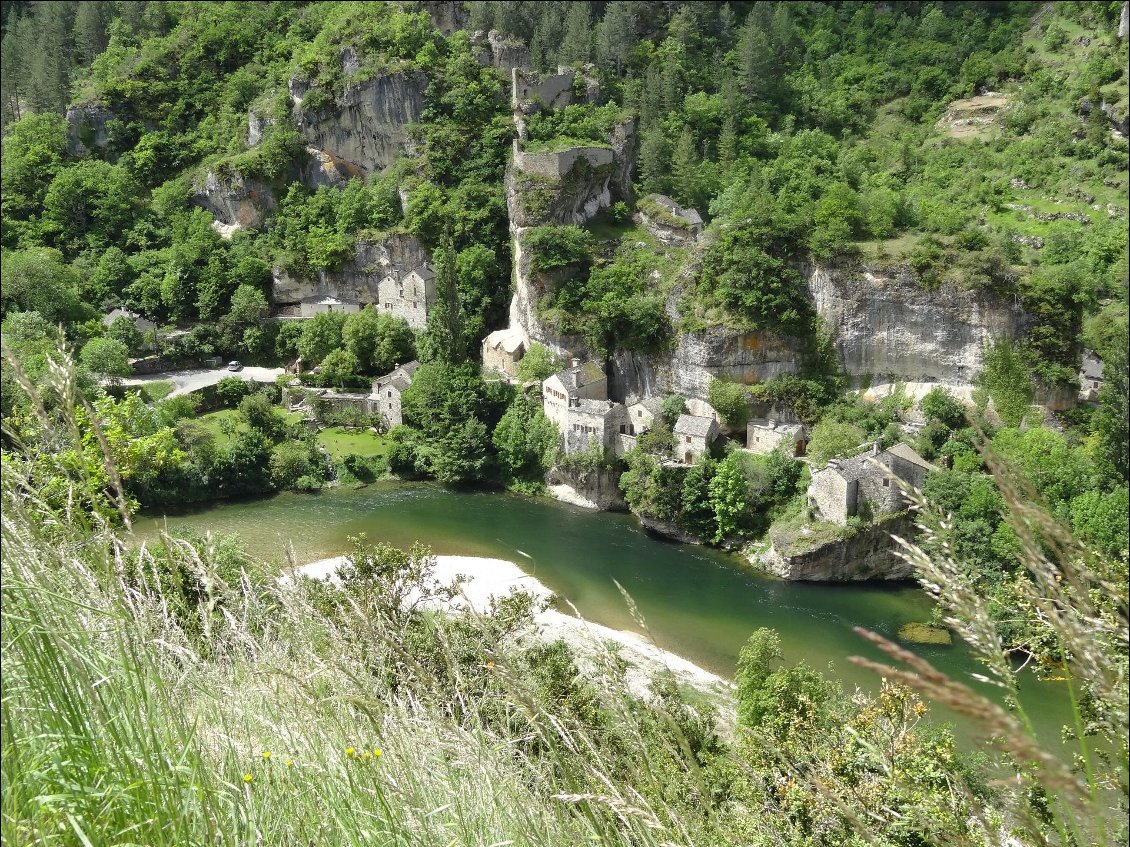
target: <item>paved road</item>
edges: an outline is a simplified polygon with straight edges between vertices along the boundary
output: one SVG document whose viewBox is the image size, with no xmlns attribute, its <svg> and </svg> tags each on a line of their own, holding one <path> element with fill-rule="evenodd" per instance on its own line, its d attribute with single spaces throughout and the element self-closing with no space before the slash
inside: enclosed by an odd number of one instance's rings
<svg viewBox="0 0 1130 847">
<path fill-rule="evenodd" d="M 260 382 L 274 382 L 276 378 L 284 372 L 282 368 L 267 368 L 249 366 L 238 372 L 229 371 L 225 368 L 205 370 L 191 370 L 161 373 L 122 379 L 121 385 L 138 385 L 150 382 L 167 380 L 174 382 L 175 388 L 168 396 L 176 396 L 186 394 L 204 387 L 215 384 L 225 377 L 233 376 L 246 380 L 252 380 Z"/>
</svg>

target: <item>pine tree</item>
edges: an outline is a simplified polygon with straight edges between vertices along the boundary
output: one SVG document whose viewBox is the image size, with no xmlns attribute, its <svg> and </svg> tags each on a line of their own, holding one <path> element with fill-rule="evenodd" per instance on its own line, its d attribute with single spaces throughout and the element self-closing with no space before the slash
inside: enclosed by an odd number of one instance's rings
<svg viewBox="0 0 1130 847">
<path fill-rule="evenodd" d="M 689 126 L 684 126 L 675 148 L 671 166 L 676 200 L 693 207 L 698 205 L 699 197 L 701 193 L 699 183 L 699 167 L 700 161 L 693 134 Z"/>
<path fill-rule="evenodd" d="M 718 37 L 719 45 L 722 51 L 728 51 L 733 48 L 736 42 L 738 25 L 736 16 L 728 3 L 724 3 L 718 13 Z"/>
<path fill-rule="evenodd" d="M 449 242 L 434 251 L 433 258 L 436 298 L 428 313 L 426 327 L 421 343 L 421 360 L 428 362 L 440 362 L 448 364 L 459 364 L 467 359 L 463 335 L 464 320 L 460 306 L 457 278 L 456 258 L 453 246 Z"/>
<path fill-rule="evenodd" d="M 97 0 L 79 3 L 75 14 L 74 29 L 75 56 L 81 65 L 89 66 L 97 56 L 106 48 L 108 41 L 107 29 L 112 10 L 108 8 L 108 4 Z"/>
<path fill-rule="evenodd" d="M 657 123 L 641 131 L 640 158 L 640 173 L 643 187 L 646 192 L 664 193 L 669 190 L 670 175 L 670 146 L 666 135 L 661 126 Z"/>
<path fill-rule="evenodd" d="M 592 48 L 592 30 L 590 4 L 585 0 L 575 0 L 570 6 L 566 21 L 565 34 L 559 56 L 560 63 L 564 65 L 582 64 L 589 61 Z"/>
<path fill-rule="evenodd" d="M 630 0 L 613 0 L 606 9 L 604 18 L 600 25 L 597 40 L 597 55 L 600 62 L 614 64 L 616 76 L 621 76 L 627 60 L 636 41 L 637 20 L 635 10 L 635 3 Z"/>
<path fill-rule="evenodd" d="M 718 160 L 724 167 L 728 168 L 734 164 L 738 157 L 738 139 L 736 127 L 736 120 L 733 114 L 727 114 L 724 120 L 718 143 Z"/>
</svg>

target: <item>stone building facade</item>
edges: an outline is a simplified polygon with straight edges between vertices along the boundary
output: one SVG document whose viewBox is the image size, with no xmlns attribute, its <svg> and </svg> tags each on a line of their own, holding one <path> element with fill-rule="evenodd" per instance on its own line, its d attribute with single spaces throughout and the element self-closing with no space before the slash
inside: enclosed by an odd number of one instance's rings
<svg viewBox="0 0 1130 847">
<path fill-rule="evenodd" d="M 803 456 L 807 450 L 808 430 L 800 424 L 791 424 L 765 419 L 752 419 L 747 424 L 746 449 L 756 454 L 769 454 L 782 445 L 790 456 Z"/>
<path fill-rule="evenodd" d="M 683 414 L 678 419 L 673 429 L 676 441 L 674 451 L 675 459 L 688 465 L 705 455 L 719 434 L 718 424 L 714 418 Z"/>
<path fill-rule="evenodd" d="M 402 407 L 402 394 L 410 386 L 414 373 L 421 366 L 417 360 L 403 365 L 399 365 L 390 373 L 373 380 L 370 398 L 375 404 L 373 411 L 380 412 L 387 429 L 403 424 Z"/>
<path fill-rule="evenodd" d="M 503 374 L 509 377 L 516 377 L 517 364 L 524 356 L 527 350 L 526 338 L 520 328 L 513 327 L 492 332 L 483 340 L 482 353 L 484 368 Z"/>
<path fill-rule="evenodd" d="M 557 426 L 564 435 L 571 431 L 570 410 L 576 400 L 608 400 L 608 384 L 607 377 L 602 368 L 594 362 L 581 363 L 575 358 L 571 367 L 563 370 L 542 382 L 543 411 Z"/>
<path fill-rule="evenodd" d="M 848 518 L 869 511 L 872 517 L 894 513 L 906 508 L 907 500 L 896 480 L 900 480 L 914 488 L 921 488 L 929 471 L 935 468 L 908 445 L 901 443 L 882 451 L 877 442 L 872 447 L 848 459 L 832 459 L 825 468 L 813 473 L 808 489 L 809 508 L 817 519 L 845 526 Z"/>
<path fill-rule="evenodd" d="M 382 313 L 404 318 L 412 329 L 423 330 L 426 326 L 428 311 L 435 302 L 435 274 L 427 265 L 423 265 L 398 278 L 392 274 L 387 275 L 378 282 L 378 296 L 377 307 Z"/>
</svg>

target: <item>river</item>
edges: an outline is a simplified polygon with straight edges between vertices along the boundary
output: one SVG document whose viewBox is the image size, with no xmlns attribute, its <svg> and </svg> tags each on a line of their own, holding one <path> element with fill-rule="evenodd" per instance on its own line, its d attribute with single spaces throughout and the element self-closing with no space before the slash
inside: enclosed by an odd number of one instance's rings
<svg viewBox="0 0 1130 847">
<path fill-rule="evenodd" d="M 721 551 L 665 542 L 648 535 L 631 515 L 592 512 L 546 499 L 485 492 L 457 493 L 428 483 L 382 483 L 355 490 L 333 489 L 314 495 L 287 493 L 263 500 L 218 503 L 206 508 L 140 516 L 135 523 L 138 535 L 152 537 L 163 520 L 172 529 L 185 528 L 239 536 L 250 553 L 266 560 L 282 562 L 288 545 L 292 545 L 300 564 L 348 551 L 348 536 L 357 535 L 403 547 L 420 540 L 436 553 L 510 559 L 573 604 L 583 617 L 614 628 L 639 630 L 615 584 L 619 583 L 634 600 L 655 644 L 732 679 L 737 654 L 753 629 L 767 626 L 779 632 L 787 662 L 803 661 L 840 679 L 847 686 L 877 687 L 875 676 L 848 663 L 848 655 L 885 658 L 851 630 L 859 625 L 893 639 L 902 623 L 928 620 L 932 601 L 913 585 L 791 583 L 761 576 Z M 1025 674 L 1021 697 L 1042 739 L 1053 743 L 1069 714 L 1064 686 Z M 914 650 L 951 676 L 986 691 L 970 677 L 982 669 L 962 646 L 916 645 Z"/>
</svg>

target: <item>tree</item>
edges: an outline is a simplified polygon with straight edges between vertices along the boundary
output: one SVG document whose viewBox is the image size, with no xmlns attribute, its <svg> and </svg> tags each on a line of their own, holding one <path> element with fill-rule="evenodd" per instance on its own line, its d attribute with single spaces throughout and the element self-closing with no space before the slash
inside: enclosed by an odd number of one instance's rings
<svg viewBox="0 0 1130 847">
<path fill-rule="evenodd" d="M 534 342 L 530 346 L 526 353 L 517 365 L 516 374 L 519 379 L 524 382 L 532 381 L 541 382 L 561 370 L 564 360 L 549 348 L 541 344 Z"/>
<path fill-rule="evenodd" d="M 93 339 L 84 346 L 80 353 L 80 362 L 92 372 L 101 376 L 113 379 L 130 375 L 133 371 L 129 361 L 129 351 L 125 344 L 115 339 L 102 337 Z"/>
<path fill-rule="evenodd" d="M 945 389 L 941 387 L 935 387 L 923 397 L 919 404 L 922 414 L 930 421 L 938 421 L 950 430 L 956 430 L 965 425 L 966 419 L 965 407 L 958 401 Z"/>
<path fill-rule="evenodd" d="M 276 407 L 264 392 L 258 391 L 245 396 L 239 403 L 238 408 L 239 417 L 252 429 L 256 430 L 273 441 L 278 440 L 285 430 L 286 422 L 281 410 Z"/>
<path fill-rule="evenodd" d="M 984 353 L 984 368 L 975 380 L 978 385 L 988 392 L 1001 419 L 1007 426 L 1018 426 L 1031 405 L 1034 392 L 1030 373 L 1019 351 L 1008 342 L 1002 341 L 991 345 Z"/>
<path fill-rule="evenodd" d="M 570 5 L 565 24 L 565 35 L 559 53 L 559 62 L 565 65 L 579 65 L 588 61 L 591 55 L 592 45 L 592 30 L 590 6 L 589 2 L 574 0 Z"/>
<path fill-rule="evenodd" d="M 415 355 L 414 343 L 415 338 L 405 319 L 381 313 L 371 305 L 358 312 L 347 316 L 343 325 L 342 336 L 345 349 L 355 356 L 358 363 L 358 373 L 385 373 L 397 364 L 411 361 Z"/>
<path fill-rule="evenodd" d="M 258 325 L 269 315 L 270 307 L 261 289 L 245 283 L 238 286 L 232 295 L 229 315 L 232 321 L 241 328 L 245 328 Z"/>
<path fill-rule="evenodd" d="M 76 295 L 77 278 L 73 270 L 62 261 L 59 251 L 43 248 L 34 248 L 29 250 L 5 251 L 0 258 L 0 274 L 4 282 L 0 290 L 0 315 L 16 311 L 35 311 L 52 323 L 72 321 L 82 316 L 83 308 Z"/>
<path fill-rule="evenodd" d="M 351 380 L 356 377 L 360 369 L 360 364 L 356 356 L 348 350 L 338 349 L 329 353 L 322 362 L 321 371 L 324 380 L 332 385 L 343 387 Z"/>
<path fill-rule="evenodd" d="M 342 334 L 345 316 L 339 313 L 322 312 L 305 321 L 297 347 L 298 354 L 308 366 L 318 365 L 330 352 L 342 347 Z"/>
<path fill-rule="evenodd" d="M 829 419 L 825 419 L 814 425 L 806 454 L 816 466 L 823 466 L 832 458 L 850 456 L 857 452 L 867 439 L 867 434 L 860 428 L 852 424 Z"/>
<path fill-rule="evenodd" d="M 130 353 L 136 354 L 145 342 L 144 336 L 137 327 L 133 319 L 125 315 L 118 315 L 106 330 L 106 336 L 122 343 Z"/>
<path fill-rule="evenodd" d="M 518 395 L 502 417 L 492 435 L 492 441 L 498 453 L 500 463 L 511 477 L 539 482 L 551 465 L 560 439 L 560 434 L 555 424 L 546 417 L 541 408 L 540 397 L 524 393 Z"/>
<path fill-rule="evenodd" d="M 487 446 L 490 442 L 489 432 L 485 424 L 478 419 L 470 418 L 452 429 L 444 439 L 433 445 L 432 471 L 437 480 L 449 484 L 460 485 L 486 478 L 488 465 L 490 457 Z"/>
<path fill-rule="evenodd" d="M 712 380 L 708 387 L 708 402 L 719 414 L 724 422 L 729 426 L 736 429 L 744 426 L 748 420 L 750 414 L 748 389 L 742 385 L 719 377 Z"/>
<path fill-rule="evenodd" d="M 636 24 L 635 3 L 631 0 L 613 0 L 606 8 L 597 35 L 597 58 L 602 63 L 614 64 L 616 76 L 621 76 L 628 58 L 636 43 Z"/>
<path fill-rule="evenodd" d="M 459 301 L 454 250 L 449 245 L 436 249 L 433 256 L 435 279 L 436 301 L 428 312 L 426 329 L 421 340 L 420 353 L 422 360 L 456 364 L 467 360 L 463 337 L 463 319 Z"/>
<path fill-rule="evenodd" d="M 57 234 L 61 245 L 77 250 L 88 244 L 95 247 L 102 247 L 119 242 L 129 226 L 138 189 L 131 175 L 123 168 L 97 160 L 84 160 L 60 171 L 48 188 L 44 200 L 44 220 Z"/>
<path fill-rule="evenodd" d="M 740 533 L 747 523 L 747 516 L 750 506 L 749 486 L 741 464 L 741 453 L 735 452 L 729 455 L 719 465 L 716 473 L 709 483 L 709 501 L 714 513 L 715 525 L 715 533 L 712 540 L 717 543 Z"/>
</svg>

